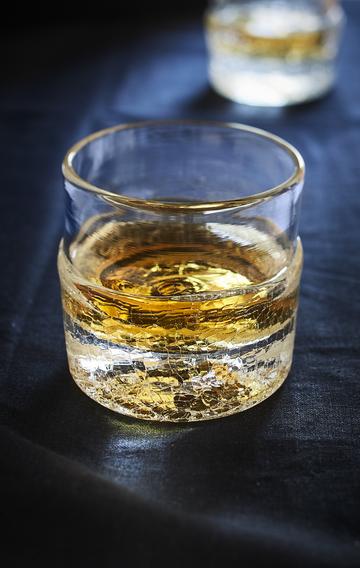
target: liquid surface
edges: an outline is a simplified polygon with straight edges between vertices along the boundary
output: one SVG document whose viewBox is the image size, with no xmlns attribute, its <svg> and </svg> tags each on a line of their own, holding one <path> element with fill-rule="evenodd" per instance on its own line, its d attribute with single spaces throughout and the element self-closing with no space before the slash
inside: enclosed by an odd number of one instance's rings
<svg viewBox="0 0 360 568">
<path fill-rule="evenodd" d="M 301 250 L 292 261 L 293 251 L 268 224 L 260 220 L 236 226 L 209 223 L 205 225 L 187 225 L 140 223 L 127 223 L 115 218 L 100 217 L 91 221 L 70 249 L 71 263 L 60 250 L 59 263 L 62 285 L 67 343 L 71 371 L 79 386 L 98 401 L 118 411 L 153 419 L 172 420 L 188 420 L 208 418 L 242 409 L 269 395 L 284 380 L 291 363 L 294 321 L 297 304 L 297 291 L 301 265 Z M 273 380 L 267 381 L 272 372 Z"/>
</svg>

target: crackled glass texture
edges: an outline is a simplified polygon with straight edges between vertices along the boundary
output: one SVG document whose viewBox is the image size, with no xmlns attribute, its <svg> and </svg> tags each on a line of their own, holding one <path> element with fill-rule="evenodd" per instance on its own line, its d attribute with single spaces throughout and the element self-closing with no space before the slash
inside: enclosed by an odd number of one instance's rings
<svg viewBox="0 0 360 568">
<path fill-rule="evenodd" d="M 70 370 L 76 383 L 90 397 L 112 410 L 143 419 L 167 421 L 189 421 L 216 418 L 246 409 L 265 399 L 280 386 L 288 374 L 291 366 L 303 249 L 296 233 L 303 176 L 293 177 L 299 165 L 285 144 L 261 132 L 223 125 L 177 122 L 142 124 L 107 131 L 83 144 L 74 154 L 72 168 L 83 179 L 108 193 L 88 190 L 65 174 L 66 200 L 66 230 L 60 246 L 58 263 L 61 281 L 66 343 Z M 294 177 L 294 182 L 265 196 L 257 195 Z"/>
</svg>

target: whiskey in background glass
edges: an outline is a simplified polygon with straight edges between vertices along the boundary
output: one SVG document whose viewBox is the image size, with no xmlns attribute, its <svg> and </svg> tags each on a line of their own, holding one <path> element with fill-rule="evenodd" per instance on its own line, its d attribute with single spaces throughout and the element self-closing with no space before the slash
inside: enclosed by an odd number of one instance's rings
<svg viewBox="0 0 360 568">
<path fill-rule="evenodd" d="M 214 2 L 206 16 L 207 41 L 209 50 L 209 75 L 214 88 L 221 94 L 235 101 L 253 105 L 268 106 L 280 106 L 302 102 L 319 97 L 330 89 L 335 79 L 335 61 L 338 50 L 339 37 L 344 17 L 342 9 L 336 0 L 239 0 L 235 1 Z"/>
</svg>

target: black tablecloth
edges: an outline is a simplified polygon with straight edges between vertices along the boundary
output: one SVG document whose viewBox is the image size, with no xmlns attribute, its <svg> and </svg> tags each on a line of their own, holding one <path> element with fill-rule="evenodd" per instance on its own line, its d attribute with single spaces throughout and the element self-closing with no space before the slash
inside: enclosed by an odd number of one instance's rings
<svg viewBox="0 0 360 568">
<path fill-rule="evenodd" d="M 359 505 L 359 344 L 360 94 L 359 67 L 360 3 L 347 2 L 348 23 L 340 61 L 340 73 L 336 89 L 322 101 L 284 110 L 251 108 L 230 103 L 211 92 L 206 75 L 206 54 L 200 19 L 136 30 L 108 24 L 33 29 L 6 39 L 12 64 L 7 67 L 0 103 L 1 135 L 1 286 L 0 290 L 1 376 L 1 504 L 3 523 L 0 553 L 9 567 L 35 560 L 40 566 L 194 566 L 199 564 L 253 566 L 360 566 Z M 84 134 L 118 122 L 156 117 L 206 118 L 244 122 L 273 131 L 291 141 L 303 153 L 307 166 L 301 226 L 305 258 L 294 361 L 290 376 L 282 388 L 266 402 L 244 413 L 217 421 L 188 425 L 159 425 L 123 418 L 95 404 L 76 388 L 67 369 L 55 258 L 63 224 L 63 193 L 59 165 L 67 147 Z"/>
</svg>

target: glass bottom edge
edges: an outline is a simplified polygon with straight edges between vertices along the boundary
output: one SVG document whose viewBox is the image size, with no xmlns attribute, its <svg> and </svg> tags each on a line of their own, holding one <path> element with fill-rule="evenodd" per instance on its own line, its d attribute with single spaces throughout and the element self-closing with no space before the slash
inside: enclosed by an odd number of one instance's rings
<svg viewBox="0 0 360 568">
<path fill-rule="evenodd" d="M 89 397 L 103 406 L 120 414 L 139 419 L 160 422 L 193 422 L 220 418 L 246 410 L 270 397 L 282 384 L 288 375 L 291 367 L 295 331 L 294 320 L 278 333 L 250 345 L 245 349 L 196 354 L 172 355 L 108 348 L 104 345 L 80 344 L 68 330 L 66 339 L 70 372 L 77 386 Z"/>
<path fill-rule="evenodd" d="M 245 71 L 230 72 L 226 69 L 209 66 L 209 80 L 214 90 L 220 95 L 236 103 L 259 107 L 273 107 L 278 108 L 297 105 L 314 101 L 326 95 L 333 87 L 335 78 L 333 71 L 305 74 L 289 74 L 285 72 L 267 73 Z"/>
<path fill-rule="evenodd" d="M 205 413 L 198 415 L 193 414 L 188 417 L 171 417 L 165 416 L 159 413 L 155 415 L 145 415 L 128 409 L 120 404 L 107 404 L 90 394 L 84 386 L 82 382 L 72 375 L 72 378 L 78 388 L 88 397 L 95 402 L 119 415 L 119 417 L 123 416 L 139 420 L 161 423 L 179 423 L 183 424 L 195 422 L 201 422 L 223 418 L 231 416 L 250 409 L 271 397 L 283 384 L 287 378 L 290 369 L 284 376 L 271 384 L 271 387 L 263 391 L 259 395 L 249 399 L 245 402 L 225 411 L 214 413 Z"/>
</svg>

